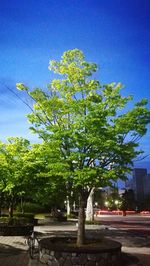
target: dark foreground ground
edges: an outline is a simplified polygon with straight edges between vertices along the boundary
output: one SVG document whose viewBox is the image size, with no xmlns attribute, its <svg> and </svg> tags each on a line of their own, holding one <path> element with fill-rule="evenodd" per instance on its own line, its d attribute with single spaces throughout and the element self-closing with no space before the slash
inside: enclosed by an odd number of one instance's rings
<svg viewBox="0 0 150 266">
<path fill-rule="evenodd" d="M 95 218 L 101 221 L 101 225 L 86 225 L 86 232 L 88 236 L 102 237 L 104 236 L 111 239 L 116 240 L 122 243 L 123 259 L 121 266 L 150 266 L 150 216 L 145 217 L 133 216 L 128 217 L 106 216 L 102 216 Z M 24 237 L 10 237 L 0 236 L 0 266 L 40 266 L 42 265 L 35 260 L 30 261 L 27 251 L 27 247 Z M 37 231 L 39 238 L 50 235 L 76 235 L 77 227 L 75 222 L 54 224 L 46 224 L 42 222 L 37 226 L 35 226 L 35 231 Z"/>
<path fill-rule="evenodd" d="M 98 220 L 105 226 L 105 235 L 122 243 L 122 251 L 127 253 L 127 254 L 135 256 L 139 259 L 143 266 L 150 266 L 150 215 L 144 216 L 137 215 L 129 216 L 124 217 L 120 216 L 102 216 L 95 218 Z"/>
</svg>

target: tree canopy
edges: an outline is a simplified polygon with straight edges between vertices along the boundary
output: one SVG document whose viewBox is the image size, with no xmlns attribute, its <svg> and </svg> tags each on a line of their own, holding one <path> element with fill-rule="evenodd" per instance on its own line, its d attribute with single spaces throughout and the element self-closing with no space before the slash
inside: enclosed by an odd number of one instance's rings
<svg viewBox="0 0 150 266">
<path fill-rule="evenodd" d="M 102 83 L 92 77 L 93 73 L 97 71 L 97 65 L 86 61 L 83 52 L 77 49 L 64 52 L 60 61 L 51 60 L 48 68 L 56 74 L 56 79 L 51 81 L 46 90 L 36 88 L 32 91 L 25 85 L 21 83 L 17 83 L 17 89 L 26 91 L 33 101 L 32 113 L 27 116 L 32 125 L 31 130 L 38 134 L 47 144 L 53 155 L 53 161 L 50 165 L 51 171 L 63 177 L 68 187 L 72 190 L 76 190 L 79 194 L 82 207 L 85 200 L 93 187 L 97 187 L 107 185 L 113 180 L 120 178 L 125 178 L 126 173 L 130 170 L 132 161 L 140 152 L 138 149 L 138 141 L 146 132 L 146 127 L 150 120 L 150 112 L 146 106 L 148 99 L 143 99 L 134 105 L 132 109 L 128 110 L 125 106 L 132 100 L 132 96 L 122 97 L 121 90 L 123 87 L 121 83 L 100 84 Z M 80 238 L 79 245 L 82 241 Z"/>
<path fill-rule="evenodd" d="M 13 209 L 13 205 L 17 197 L 20 196 L 26 192 L 26 184 L 27 180 L 25 179 L 24 172 L 26 166 L 25 163 L 27 155 L 29 151 L 29 146 L 30 144 L 28 140 L 22 138 L 14 137 L 9 137 L 7 143 L 4 143 L 0 142 L 0 176 L 1 174 L 0 186 L 1 192 L 4 192 L 7 196 L 9 204 L 10 210 L 10 215 L 12 215 Z"/>
<path fill-rule="evenodd" d="M 11 217 L 13 215 L 13 211 L 14 205 L 18 204 L 19 200 L 23 201 L 40 202 L 41 205 L 49 207 L 49 211 L 51 206 L 61 206 L 64 201 L 66 197 L 65 186 L 63 180 L 60 175 L 52 171 L 50 166 L 52 162 L 52 157 L 54 162 L 54 157 L 48 150 L 48 146 L 44 144 L 33 144 L 31 145 L 29 141 L 25 139 L 17 137 L 9 137 L 6 143 L 0 142 L 0 190 L 1 196 L 3 195 L 9 207 Z M 61 188 L 61 194 L 60 191 L 60 186 Z"/>
</svg>

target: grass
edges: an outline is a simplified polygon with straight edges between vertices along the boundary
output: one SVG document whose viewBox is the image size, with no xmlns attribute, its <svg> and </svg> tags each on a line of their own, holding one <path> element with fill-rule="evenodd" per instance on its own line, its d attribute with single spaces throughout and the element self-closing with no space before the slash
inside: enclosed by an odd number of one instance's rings
<svg viewBox="0 0 150 266">
<path fill-rule="evenodd" d="M 92 221 L 85 221 L 85 224 L 90 225 L 101 225 L 103 224 L 99 221 L 94 221 L 96 220 Z"/>
<path fill-rule="evenodd" d="M 36 219 L 46 219 L 44 218 L 49 216 L 49 213 L 37 213 L 39 214 L 35 214 L 34 217 Z"/>
</svg>

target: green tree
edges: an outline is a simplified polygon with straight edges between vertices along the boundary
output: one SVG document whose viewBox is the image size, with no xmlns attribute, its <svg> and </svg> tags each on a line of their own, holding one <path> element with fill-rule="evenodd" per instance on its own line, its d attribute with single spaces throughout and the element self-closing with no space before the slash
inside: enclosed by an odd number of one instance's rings
<svg viewBox="0 0 150 266">
<path fill-rule="evenodd" d="M 0 217 L 1 215 L 1 210 L 3 206 L 4 208 L 5 195 L 4 190 L 6 186 L 6 177 L 8 176 L 9 172 L 8 167 L 7 169 L 7 164 L 3 155 L 2 157 L 0 153 Z"/>
<path fill-rule="evenodd" d="M 13 210 L 14 204 L 18 196 L 19 196 L 23 195 L 25 188 L 25 181 L 23 173 L 24 163 L 24 158 L 29 151 L 29 146 L 30 144 L 28 140 L 22 138 L 14 137 L 9 137 L 7 143 L 4 143 L 0 142 L 0 164 L 1 180 L 0 184 L 1 188 L 1 190 L 7 197 L 9 204 L 9 215 L 12 216 L 13 214 Z"/>
<path fill-rule="evenodd" d="M 33 124 L 32 131 L 39 134 L 40 137 L 51 146 L 51 150 L 53 154 L 57 154 L 57 159 L 51 166 L 51 171 L 59 173 L 63 178 L 69 190 L 74 190 L 79 197 L 79 212 L 77 242 L 79 246 L 84 243 L 85 233 L 85 214 L 84 210 L 88 195 L 93 187 L 101 187 L 118 178 L 125 178 L 125 173 L 129 171 L 132 163 L 132 159 L 141 152 L 137 150 L 138 144 L 138 139 L 146 133 L 146 126 L 150 121 L 150 111 L 145 107 L 147 100 L 143 99 L 130 110 L 125 109 L 126 105 L 132 98 L 131 96 L 123 97 L 120 92 L 122 85 L 114 83 L 102 85 L 98 80 L 92 78 L 93 73 L 97 70 L 96 64 L 87 62 L 82 51 L 75 49 L 64 53 L 60 61 L 50 61 L 49 69 L 62 77 L 52 80 L 48 86 L 48 90 L 42 90 L 37 88 L 32 91 L 26 86 L 21 83 L 17 83 L 17 88 L 26 92 L 33 99 L 33 111 L 28 116 L 29 121 Z"/>
<path fill-rule="evenodd" d="M 52 152 L 51 148 L 49 143 L 42 143 L 40 144 L 33 144 L 32 147 L 29 152 L 26 159 L 24 169 L 24 175 L 28 181 L 27 186 L 28 186 L 28 190 L 32 193 L 32 199 L 36 202 L 40 202 L 40 204 L 46 206 L 50 211 L 51 207 L 59 207 L 63 206 L 64 208 L 64 202 L 66 195 L 66 188 L 65 183 L 63 179 L 62 173 L 58 172 L 58 167 L 57 170 L 54 168 L 54 164 L 58 161 L 58 154 Z"/>
<path fill-rule="evenodd" d="M 135 210 L 136 206 L 136 204 L 134 192 L 132 189 L 127 189 L 129 190 L 125 190 L 125 191 L 122 195 L 120 201 L 121 199 L 121 206 L 120 206 L 123 211 L 125 212 L 127 210 Z"/>
<path fill-rule="evenodd" d="M 51 208 L 51 206 L 60 206 L 60 202 L 64 203 L 65 195 L 65 182 L 61 183 L 63 180 L 59 173 L 51 171 L 51 164 L 55 162 L 54 154 L 51 153 L 50 146 L 43 144 L 32 144 L 32 147 L 29 141 L 22 138 L 8 138 L 8 143 L 0 143 L 0 188 L 1 196 L 5 195 L 5 199 L 7 196 L 7 202 L 9 202 L 9 207 L 10 217 L 13 213 L 14 204 L 18 203 L 19 199 L 21 203 L 21 208 L 23 212 L 23 202 L 26 201 L 36 202 L 48 207 Z M 60 186 L 61 188 L 61 194 L 60 191 Z"/>
</svg>

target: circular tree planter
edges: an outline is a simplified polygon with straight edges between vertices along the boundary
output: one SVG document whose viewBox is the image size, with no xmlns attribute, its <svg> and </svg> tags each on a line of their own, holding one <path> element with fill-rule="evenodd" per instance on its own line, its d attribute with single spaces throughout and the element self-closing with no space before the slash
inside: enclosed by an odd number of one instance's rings
<svg viewBox="0 0 150 266">
<path fill-rule="evenodd" d="M 72 238 L 60 237 L 52 237 L 46 238 L 40 240 L 39 246 L 40 254 L 40 259 L 43 264 L 53 266 L 81 266 L 79 265 L 86 266 L 120 266 L 121 250 L 121 243 L 107 239 L 97 240 L 91 240 L 93 239 L 86 240 L 86 242 L 83 246 L 79 247 L 76 246 L 76 239 L 71 237 Z"/>
</svg>

